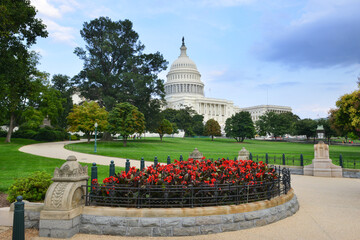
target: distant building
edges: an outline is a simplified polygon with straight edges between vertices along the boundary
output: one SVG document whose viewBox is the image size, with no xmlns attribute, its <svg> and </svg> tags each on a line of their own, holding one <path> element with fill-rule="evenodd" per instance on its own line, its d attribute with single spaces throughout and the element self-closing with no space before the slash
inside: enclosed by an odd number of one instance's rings
<svg viewBox="0 0 360 240">
<path fill-rule="evenodd" d="M 183 40 L 180 49 L 180 56 L 173 62 L 167 75 L 167 80 L 165 84 L 165 89 L 167 105 L 166 108 L 180 109 L 186 106 L 191 107 L 199 114 L 204 115 L 204 121 L 211 119 L 215 119 L 224 128 L 226 119 L 238 112 L 243 111 L 249 111 L 254 122 L 267 111 L 272 111 L 278 113 L 293 111 L 290 107 L 283 106 L 267 105 L 253 106 L 255 107 L 240 108 L 234 105 L 233 102 L 225 99 L 206 98 L 204 94 L 204 84 L 201 80 L 201 75 L 197 68 L 196 64 L 189 58 L 186 51 L 187 49 Z"/>
</svg>

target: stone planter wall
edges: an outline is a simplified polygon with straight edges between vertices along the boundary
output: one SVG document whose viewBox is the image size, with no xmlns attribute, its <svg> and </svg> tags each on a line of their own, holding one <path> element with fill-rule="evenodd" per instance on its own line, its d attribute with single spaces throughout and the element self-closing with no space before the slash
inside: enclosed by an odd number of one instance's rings
<svg viewBox="0 0 360 240">
<path fill-rule="evenodd" d="M 343 177 L 348 178 L 360 178 L 360 169 L 351 169 L 343 168 L 342 170 L 343 174 L 342 173 Z M 275 166 L 280 166 L 281 168 L 285 167 L 290 169 L 290 173 L 296 175 L 304 175 L 304 171 L 302 166 L 295 166 L 281 165 L 277 165 Z"/>
</svg>

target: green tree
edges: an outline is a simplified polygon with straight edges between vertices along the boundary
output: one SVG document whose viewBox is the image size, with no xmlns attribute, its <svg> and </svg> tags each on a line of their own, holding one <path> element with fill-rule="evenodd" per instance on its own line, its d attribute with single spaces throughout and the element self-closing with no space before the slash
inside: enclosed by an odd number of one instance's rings
<svg viewBox="0 0 360 240">
<path fill-rule="evenodd" d="M 192 127 L 194 134 L 198 136 L 202 136 L 204 133 L 204 116 L 197 114 L 195 114 L 192 118 L 193 125 Z"/>
<path fill-rule="evenodd" d="M 171 122 L 176 124 L 178 128 L 184 130 L 185 134 L 185 136 L 193 136 L 194 134 L 193 128 L 194 123 L 193 116 L 197 116 L 196 111 L 195 111 L 190 107 L 185 106 L 185 107 L 178 110 L 168 108 L 163 111 L 162 114 L 163 115 L 165 119 L 167 119 Z M 197 118 L 199 117 L 194 117 Z"/>
<path fill-rule="evenodd" d="M 337 109 L 330 109 L 330 122 L 332 127 L 337 131 L 339 135 L 344 136 L 349 134 L 354 135 L 360 137 L 360 90 L 357 90 L 349 94 L 346 94 L 340 97 L 336 104 Z"/>
<path fill-rule="evenodd" d="M 302 119 L 297 122 L 296 125 L 296 131 L 297 135 L 306 135 L 308 141 L 310 137 L 314 137 L 316 136 L 317 122 L 314 120 L 307 118 L 306 119 Z"/>
<path fill-rule="evenodd" d="M 206 123 L 204 129 L 204 131 L 205 135 L 210 136 L 211 136 L 213 142 L 214 136 L 221 136 L 221 128 L 219 124 L 216 120 L 212 119 L 209 119 Z"/>
<path fill-rule="evenodd" d="M 103 131 L 107 129 L 108 123 L 107 119 L 108 117 L 108 113 L 104 107 L 100 107 L 96 102 L 90 101 L 92 102 L 85 102 L 81 105 L 74 105 L 72 110 L 67 117 L 69 126 L 68 130 L 72 132 L 76 132 L 80 131 L 84 132 L 88 139 L 89 144 L 91 136 L 95 130 L 95 123 L 98 123 L 98 130 Z"/>
<path fill-rule="evenodd" d="M 74 88 L 71 81 L 70 77 L 66 75 L 59 74 L 55 74 L 52 78 L 51 83 L 51 87 L 54 89 L 58 90 L 60 93 L 61 98 L 63 99 L 62 104 L 63 112 L 58 116 L 57 121 L 58 125 L 62 128 L 66 128 L 67 126 L 67 118 L 66 118 L 70 112 L 73 106 L 72 96 L 74 93 Z"/>
<path fill-rule="evenodd" d="M 320 125 L 322 125 L 324 128 L 325 133 L 325 137 L 327 138 L 329 145 L 330 143 L 331 136 L 332 137 L 338 136 L 337 132 L 333 129 L 331 125 L 330 120 L 331 119 L 328 118 L 324 119 L 320 119 L 317 124 Z"/>
<path fill-rule="evenodd" d="M 125 148 L 127 143 L 127 138 L 131 135 L 135 133 L 139 133 L 140 134 L 144 132 L 145 128 L 145 119 L 143 114 L 139 111 L 137 107 L 126 102 L 122 103 L 118 103 L 109 113 L 109 118 L 108 118 L 110 126 L 109 125 L 110 132 L 120 134 L 123 138 L 123 144 Z"/>
<path fill-rule="evenodd" d="M 44 25 L 41 20 L 35 18 L 36 14 L 36 10 L 28 0 L 21 0 L 17 1 L 9 0 L 3 0 L 0 4 L 0 103 L 1 109 L 9 120 L 9 130 L 5 141 L 10 143 L 12 133 L 16 123 L 19 119 L 30 96 L 34 96 L 38 92 L 35 88 L 34 82 L 39 77 L 39 73 L 36 68 L 37 60 L 35 54 L 29 51 L 30 45 L 36 44 L 36 37 L 47 37 L 47 33 Z"/>
<path fill-rule="evenodd" d="M 291 113 L 282 113 L 278 114 L 271 111 L 269 111 L 260 117 L 258 121 L 256 121 L 256 127 L 258 134 L 262 136 L 269 135 L 273 135 L 275 138 L 287 134 L 294 134 L 295 132 L 295 123 L 298 121 L 299 117 Z"/>
<path fill-rule="evenodd" d="M 156 131 L 159 135 L 162 142 L 163 135 L 166 134 L 172 134 L 173 132 L 173 127 L 171 123 L 167 119 L 163 119 L 160 123 L 157 129 L 156 130 Z"/>
<path fill-rule="evenodd" d="M 235 139 L 236 139 L 237 142 L 243 142 L 245 138 L 253 138 L 255 134 L 255 130 L 253 120 L 252 122 L 251 116 L 249 112 L 242 111 L 242 112 L 237 113 L 231 117 L 226 120 L 225 127 L 225 132 L 227 137 L 231 137 Z"/>
<path fill-rule="evenodd" d="M 80 33 L 86 44 L 86 48 L 75 48 L 75 54 L 84 61 L 84 65 L 83 69 L 74 79 L 80 89 L 81 95 L 88 99 L 98 101 L 101 106 L 105 106 L 108 111 L 112 109 L 117 103 L 128 102 L 136 107 L 145 115 L 146 119 L 150 119 L 148 129 L 153 128 L 157 123 L 152 121 L 155 114 L 158 114 L 165 95 L 163 81 L 156 75 L 167 68 L 167 63 L 159 52 L 146 54 L 143 52 L 145 47 L 139 40 L 139 36 L 132 28 L 132 22 L 128 20 L 113 21 L 109 18 L 105 17 L 100 17 L 89 22 L 85 22 Z"/>
</svg>

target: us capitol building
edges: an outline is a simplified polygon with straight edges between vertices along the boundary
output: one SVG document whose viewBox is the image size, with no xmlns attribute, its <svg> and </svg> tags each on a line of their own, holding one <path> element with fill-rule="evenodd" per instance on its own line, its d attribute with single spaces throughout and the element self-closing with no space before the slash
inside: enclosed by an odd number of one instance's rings
<svg viewBox="0 0 360 240">
<path fill-rule="evenodd" d="M 253 122 L 257 121 L 261 115 L 265 114 L 268 110 L 276 113 L 291 112 L 292 108 L 285 106 L 262 105 L 244 108 L 240 108 L 234 105 L 232 101 L 222 99 L 210 98 L 206 98 L 204 94 L 204 84 L 201 80 L 201 75 L 198 70 L 196 64 L 187 56 L 185 43 L 183 37 L 180 56 L 172 64 L 170 70 L 167 75 L 167 82 L 164 84 L 167 104 L 166 108 L 180 109 L 186 106 L 191 107 L 199 114 L 204 116 L 204 120 L 205 122 L 210 119 L 214 119 L 219 122 L 220 126 L 224 128 L 226 119 L 238 112 L 242 111 L 246 111 L 250 112 Z"/>
</svg>

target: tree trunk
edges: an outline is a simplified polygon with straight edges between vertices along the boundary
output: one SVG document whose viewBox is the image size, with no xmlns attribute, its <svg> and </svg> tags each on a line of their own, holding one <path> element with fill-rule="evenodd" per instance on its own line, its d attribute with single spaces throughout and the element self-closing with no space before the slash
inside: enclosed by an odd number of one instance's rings
<svg viewBox="0 0 360 240">
<path fill-rule="evenodd" d="M 127 137 L 123 137 L 123 146 L 126 147 L 127 141 Z"/>
<path fill-rule="evenodd" d="M 9 128 L 5 141 L 6 143 L 10 143 L 11 141 L 11 136 L 14 128 L 15 118 L 15 114 L 13 113 L 11 113 Z"/>
<path fill-rule="evenodd" d="M 87 143 L 90 143 L 91 134 L 89 133 L 87 136 L 87 141 L 88 139 Z"/>
<path fill-rule="evenodd" d="M 159 134 L 160 135 L 160 139 L 162 142 L 163 135 Z"/>
<path fill-rule="evenodd" d="M 212 142 L 214 138 L 214 135 L 212 135 Z"/>
</svg>

